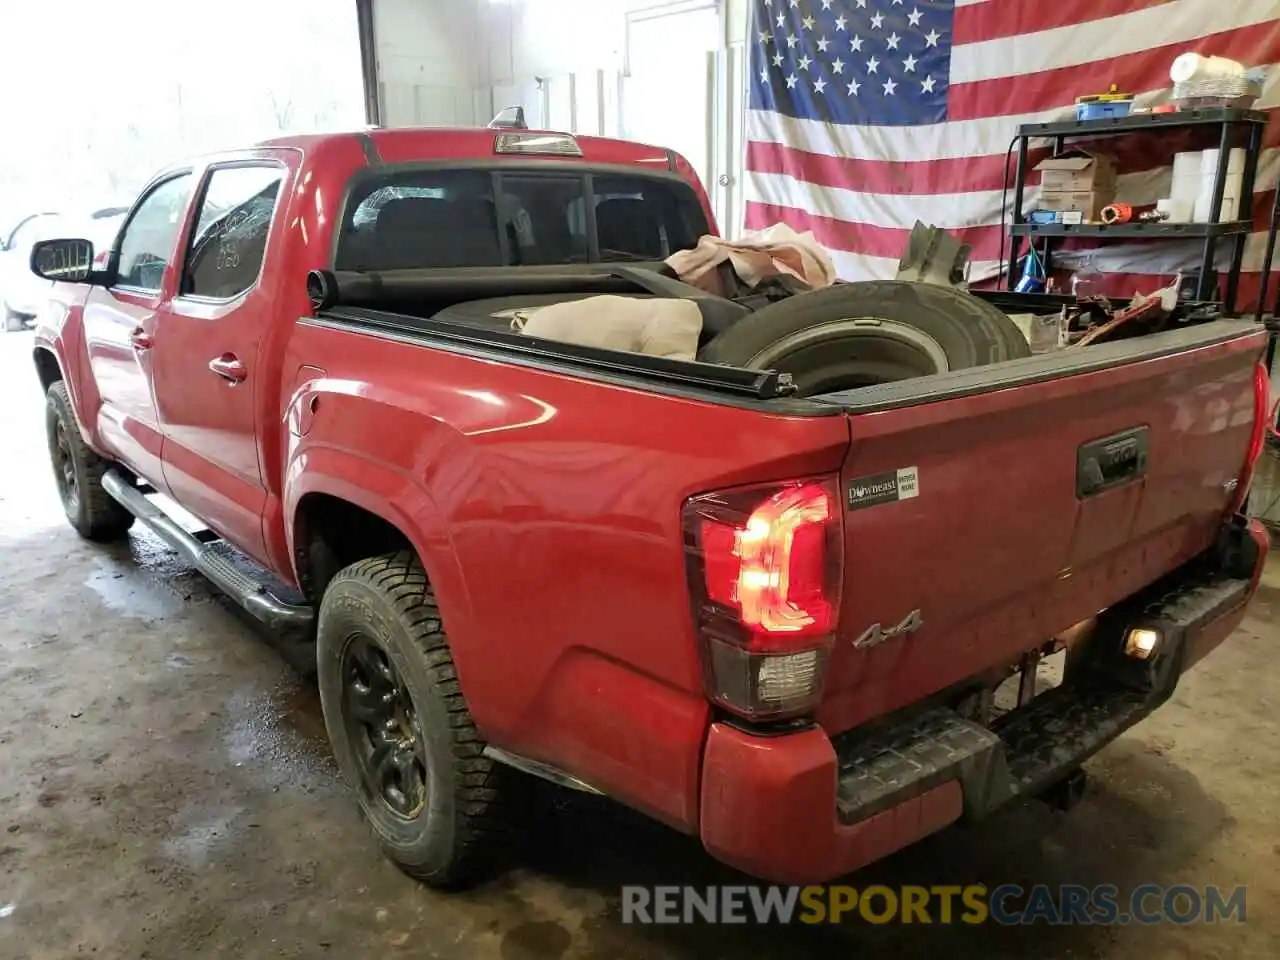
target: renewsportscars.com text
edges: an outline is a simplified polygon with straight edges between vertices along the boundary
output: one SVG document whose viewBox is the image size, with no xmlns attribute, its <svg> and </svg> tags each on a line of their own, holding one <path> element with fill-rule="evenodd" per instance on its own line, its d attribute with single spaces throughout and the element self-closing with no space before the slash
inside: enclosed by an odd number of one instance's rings
<svg viewBox="0 0 1280 960">
<path fill-rule="evenodd" d="M 989 888 L 983 885 L 873 886 L 862 888 L 840 885 L 795 887 L 752 885 L 707 887 L 653 886 L 622 887 L 622 922 L 648 924 L 816 924 L 849 922 L 917 924 L 1086 925 L 1244 923 L 1246 918 L 1246 888 L 1206 886 L 1143 884 L 1124 894 L 1116 885 L 1023 886 L 1008 884 Z"/>
</svg>

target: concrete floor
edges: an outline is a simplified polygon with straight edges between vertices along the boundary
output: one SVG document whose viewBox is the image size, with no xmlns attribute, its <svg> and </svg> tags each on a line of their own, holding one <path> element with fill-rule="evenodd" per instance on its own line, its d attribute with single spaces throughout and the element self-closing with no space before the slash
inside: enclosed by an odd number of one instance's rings
<svg viewBox="0 0 1280 960">
<path fill-rule="evenodd" d="M 620 923 L 618 889 L 624 883 L 734 883 L 742 879 L 711 861 L 696 842 L 602 802 L 567 801 L 550 812 L 508 873 L 482 889 L 459 895 L 438 895 L 408 880 L 380 857 L 328 755 L 316 693 L 281 650 L 146 534 L 108 549 L 81 543 L 61 517 L 44 451 L 42 400 L 29 362 L 30 334 L 0 335 L 0 419 L 4 448 L 0 482 L 0 960 L 96 956 L 166 960 L 212 957 L 644 958 L 667 960 L 876 956 L 990 958 L 1273 958 L 1280 955 L 1280 822 L 1280 727 L 1277 723 L 1280 564 L 1236 637 L 1187 678 L 1174 702 L 1090 762 L 1091 787 L 1082 805 L 1067 815 L 1026 803 L 976 827 L 952 829 L 853 877 L 852 883 L 1138 883 L 1248 884 L 1248 923 L 1194 927 L 872 927 L 857 921 L 833 928 L 634 927 Z"/>
</svg>

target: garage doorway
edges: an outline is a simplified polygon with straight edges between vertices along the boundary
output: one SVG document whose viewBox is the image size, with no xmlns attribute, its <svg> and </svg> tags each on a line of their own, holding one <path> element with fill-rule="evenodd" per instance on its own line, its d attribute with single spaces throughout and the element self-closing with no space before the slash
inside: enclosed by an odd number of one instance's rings
<svg viewBox="0 0 1280 960">
<path fill-rule="evenodd" d="M 688 159 L 713 197 L 715 178 L 718 174 L 716 126 L 719 61 L 718 52 L 722 46 L 722 28 L 719 8 L 715 0 L 689 0 L 630 12 L 627 17 L 621 117 L 624 137 L 676 150 Z"/>
</svg>

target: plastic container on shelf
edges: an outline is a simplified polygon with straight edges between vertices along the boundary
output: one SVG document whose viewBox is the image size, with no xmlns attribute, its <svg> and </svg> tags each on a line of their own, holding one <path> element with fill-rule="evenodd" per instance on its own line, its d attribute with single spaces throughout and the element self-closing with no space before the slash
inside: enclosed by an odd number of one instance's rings
<svg viewBox="0 0 1280 960">
<path fill-rule="evenodd" d="M 1092 257 L 1088 257 L 1073 274 L 1071 280 L 1071 290 L 1072 296 L 1078 299 L 1095 296 L 1101 293 L 1103 279 L 1102 275 L 1097 269 Z"/>
<path fill-rule="evenodd" d="M 1194 208 L 1194 200 L 1183 197 L 1171 197 L 1158 200 L 1157 211 L 1167 214 L 1165 220 L 1169 223 L 1186 223 L 1192 220 Z"/>
<path fill-rule="evenodd" d="M 1176 82 L 1173 89 L 1172 100 L 1179 110 L 1231 108 L 1251 109 L 1263 92 L 1267 75 L 1266 69 L 1254 68 L 1241 75 Z"/>
<path fill-rule="evenodd" d="M 1214 148 L 1200 151 L 1200 174 L 1211 179 L 1216 176 L 1221 150 Z M 1242 146 L 1230 149 L 1228 156 L 1228 174 L 1242 174 L 1244 169 L 1247 151 Z"/>
<path fill-rule="evenodd" d="M 1197 196 L 1194 204 L 1192 218 L 1196 222 L 1209 222 L 1213 197 L 1213 193 L 1211 187 Z M 1219 215 L 1216 222 L 1232 222 L 1238 219 L 1239 209 L 1238 197 L 1227 192 L 1223 197 Z"/>
<path fill-rule="evenodd" d="M 1128 116 L 1131 110 L 1133 100 L 1116 100 L 1076 103 L 1076 120 L 1084 121 L 1108 118 L 1118 118 Z"/>
</svg>

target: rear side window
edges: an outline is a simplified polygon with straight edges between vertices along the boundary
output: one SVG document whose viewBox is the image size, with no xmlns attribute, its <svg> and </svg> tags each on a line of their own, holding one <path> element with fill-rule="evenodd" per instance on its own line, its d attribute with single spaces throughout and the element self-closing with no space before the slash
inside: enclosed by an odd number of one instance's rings
<svg viewBox="0 0 1280 960">
<path fill-rule="evenodd" d="M 361 270 L 571 264 L 598 261 L 660 260 L 679 250 L 693 246 L 709 226 L 695 194 L 685 183 L 665 178 L 504 168 L 500 173 L 490 170 L 401 170 L 358 179 L 351 190 L 335 256 L 336 269 Z"/>
<path fill-rule="evenodd" d="M 284 174 L 282 168 L 272 165 L 223 167 L 212 170 L 204 193 L 183 274 L 181 292 L 186 295 L 225 299 L 236 297 L 256 284 L 262 265 L 275 204 Z"/>
</svg>

